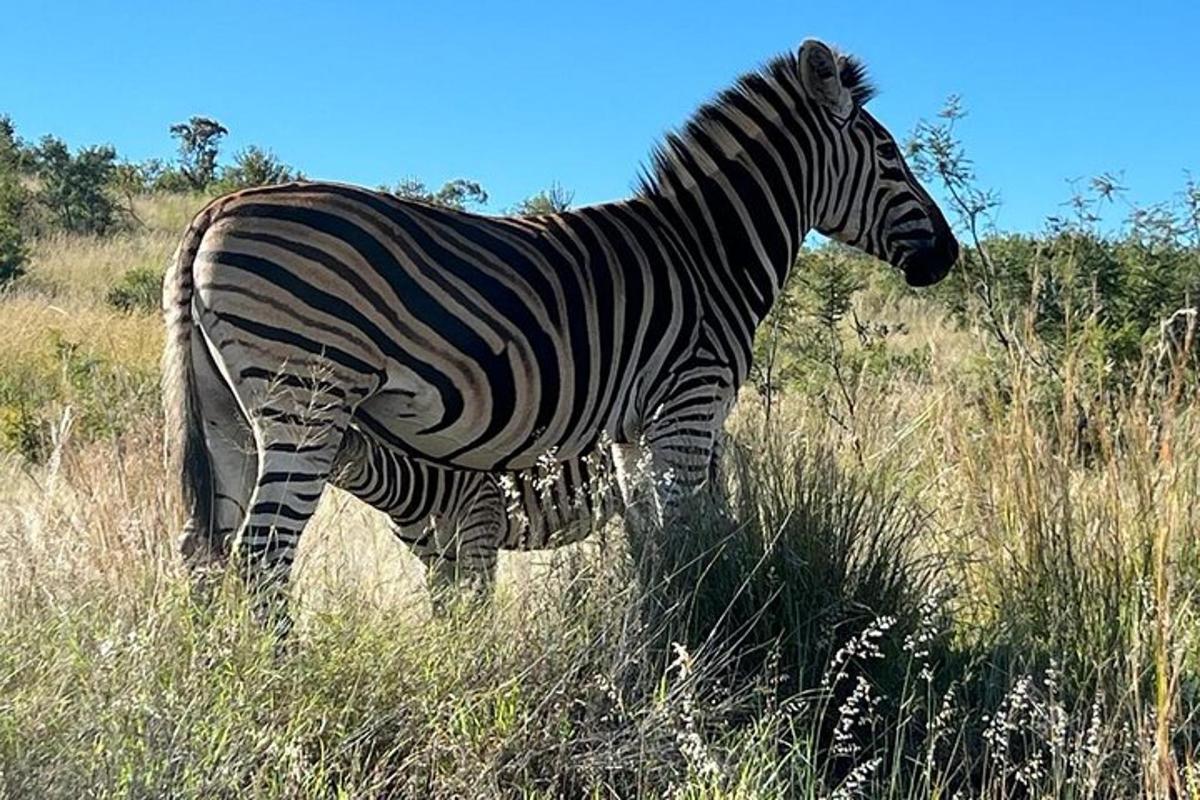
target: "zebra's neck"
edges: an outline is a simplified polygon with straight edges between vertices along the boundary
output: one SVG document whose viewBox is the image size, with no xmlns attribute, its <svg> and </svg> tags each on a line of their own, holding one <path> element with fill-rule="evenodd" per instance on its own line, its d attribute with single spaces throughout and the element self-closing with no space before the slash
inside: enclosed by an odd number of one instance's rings
<svg viewBox="0 0 1200 800">
<path fill-rule="evenodd" d="M 757 73 L 743 77 L 734 87 L 700 109 L 678 134 L 670 135 L 654 155 L 652 171 L 643 179 L 642 196 L 652 203 L 697 268 L 718 317 L 733 328 L 730 332 L 748 348 L 755 330 L 777 299 L 811 223 L 825 170 L 813 167 L 824 157 L 832 157 L 833 147 L 821 144 L 810 101 L 797 83 L 794 61 L 785 55 Z"/>
</svg>

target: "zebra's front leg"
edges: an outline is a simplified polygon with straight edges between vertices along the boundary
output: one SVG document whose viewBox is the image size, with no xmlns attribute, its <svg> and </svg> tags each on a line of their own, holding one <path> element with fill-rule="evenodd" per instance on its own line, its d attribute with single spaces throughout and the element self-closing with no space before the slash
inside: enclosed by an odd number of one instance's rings
<svg viewBox="0 0 1200 800">
<path fill-rule="evenodd" d="M 614 469 L 624 508 L 624 521 L 626 529 L 632 540 L 643 542 L 663 523 L 662 507 L 656 485 L 657 477 L 653 468 L 652 455 L 648 448 L 640 443 L 615 443 L 612 447 Z"/>
<path fill-rule="evenodd" d="M 497 554 L 494 549 L 487 553 L 477 553 L 469 556 L 461 551 L 423 558 L 426 568 L 426 578 L 432 607 L 435 615 L 443 617 L 452 606 L 461 605 L 476 607 L 486 605 L 494 591 Z"/>
<path fill-rule="evenodd" d="M 702 490 L 718 511 L 727 511 L 725 476 L 720 461 L 724 453 L 723 430 L 717 429 L 711 436 L 698 442 L 694 433 L 686 431 L 681 436 L 669 431 L 648 435 L 641 443 L 613 445 L 614 465 L 625 509 L 626 527 L 639 537 L 649 534 L 676 519 L 682 503 Z"/>
</svg>

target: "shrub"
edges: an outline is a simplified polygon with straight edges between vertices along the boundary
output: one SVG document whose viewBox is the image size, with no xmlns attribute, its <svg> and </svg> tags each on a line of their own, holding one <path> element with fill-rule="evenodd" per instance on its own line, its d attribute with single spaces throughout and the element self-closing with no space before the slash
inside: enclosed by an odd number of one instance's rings
<svg viewBox="0 0 1200 800">
<path fill-rule="evenodd" d="M 43 429 L 37 416 L 27 405 L 13 404 L 0 404 L 0 449 L 16 452 L 30 462 L 36 462 L 42 458 L 45 448 L 45 438 Z"/>
<path fill-rule="evenodd" d="M 973 166 L 954 128 L 965 115 L 956 97 L 951 98 L 937 123 L 920 122 L 909 148 L 914 169 L 926 179 L 941 184 L 968 240 L 957 268 L 932 292 L 965 324 L 984 323 L 1001 347 L 1034 356 L 1056 380 L 1068 353 L 1078 354 L 1079 344 L 1091 351 L 1090 367 L 1110 374 L 1125 385 L 1133 379 L 1144 354 L 1144 346 L 1164 320 L 1182 308 L 1195 307 L 1200 286 L 1200 192 L 1190 181 L 1181 203 L 1134 209 L 1125 224 L 1116 230 L 1101 229 L 1102 211 L 1123 190 L 1112 176 L 1100 175 L 1068 201 L 1069 215 L 1047 219 L 1047 229 L 1038 235 L 1003 234 L 991 228 L 991 212 L 1000 205 L 995 193 L 978 188 Z"/>
<path fill-rule="evenodd" d="M 284 163 L 270 151 L 252 145 L 235 154 L 234 165 L 224 168 L 218 186 L 219 191 L 224 192 L 253 187 L 280 184 L 303 179 L 301 173 Z"/>
<path fill-rule="evenodd" d="M 69 232 L 104 235 L 114 229 L 119 223 L 120 211 L 109 190 L 116 168 L 116 150 L 110 146 L 96 146 L 80 148 L 73 155 L 62 139 L 46 135 L 32 152 L 33 167 L 39 186 L 35 193 L 36 201 L 49 215 L 55 227 Z"/>
<path fill-rule="evenodd" d="M 159 308 L 162 294 L 162 271 L 156 268 L 140 267 L 126 272 L 106 294 L 106 302 L 116 309 L 129 312 L 133 311 L 154 312 Z"/>
<path fill-rule="evenodd" d="M 381 190 L 390 192 L 401 198 L 415 200 L 439 206 L 462 210 L 470 206 L 482 206 L 488 202 L 488 194 L 478 182 L 465 179 L 455 179 L 447 182 L 438 190 L 430 190 L 423 181 L 411 178 L 404 178 L 395 187 L 381 186 Z"/>
<path fill-rule="evenodd" d="M 195 188 L 189 178 L 179 167 L 160 164 L 156 165 L 148 181 L 149 188 L 153 191 L 165 193 L 187 193 L 194 192 Z"/>
<path fill-rule="evenodd" d="M 574 193 L 566 189 L 558 183 L 553 183 L 550 187 L 518 203 L 513 209 L 513 213 L 525 216 L 531 216 L 556 213 L 568 210 L 573 203 Z"/>
</svg>

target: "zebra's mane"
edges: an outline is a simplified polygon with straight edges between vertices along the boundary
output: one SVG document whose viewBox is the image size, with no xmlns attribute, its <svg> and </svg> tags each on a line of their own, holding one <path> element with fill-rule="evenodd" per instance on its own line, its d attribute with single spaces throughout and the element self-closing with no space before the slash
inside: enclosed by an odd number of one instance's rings
<svg viewBox="0 0 1200 800">
<path fill-rule="evenodd" d="M 763 93 L 770 80 L 783 85 L 796 82 L 800 73 L 798 52 L 792 51 L 773 58 L 758 70 L 739 77 L 732 86 L 720 92 L 716 97 L 700 106 L 678 131 L 669 131 L 651 153 L 649 169 L 643 168 L 639 176 L 637 191 L 642 196 L 661 194 L 668 176 L 675 171 L 682 155 L 687 154 L 687 142 L 702 135 L 710 125 L 717 124 L 724 118 L 723 109 L 740 98 L 752 98 Z M 848 89 L 855 104 L 861 107 L 874 97 L 877 90 L 868 75 L 866 66 L 853 55 L 838 54 L 842 84 Z"/>
</svg>

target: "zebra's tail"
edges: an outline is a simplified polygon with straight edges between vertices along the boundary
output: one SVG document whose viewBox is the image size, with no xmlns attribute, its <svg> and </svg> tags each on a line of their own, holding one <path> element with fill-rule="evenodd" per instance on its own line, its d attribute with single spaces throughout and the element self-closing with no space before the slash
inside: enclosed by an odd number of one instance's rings
<svg viewBox="0 0 1200 800">
<path fill-rule="evenodd" d="M 205 439 L 193 366 L 191 337 L 195 335 L 192 311 L 193 281 L 193 262 L 216 210 L 210 204 L 194 218 L 185 232 L 164 278 L 162 303 L 166 329 L 162 371 L 162 392 L 165 432 L 165 457 L 169 472 L 180 476 L 182 498 L 188 517 L 179 545 L 185 560 L 190 562 L 197 554 L 197 547 L 211 542 L 213 495 L 212 465 Z"/>
</svg>

